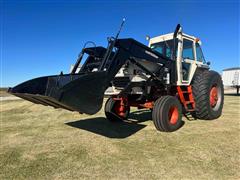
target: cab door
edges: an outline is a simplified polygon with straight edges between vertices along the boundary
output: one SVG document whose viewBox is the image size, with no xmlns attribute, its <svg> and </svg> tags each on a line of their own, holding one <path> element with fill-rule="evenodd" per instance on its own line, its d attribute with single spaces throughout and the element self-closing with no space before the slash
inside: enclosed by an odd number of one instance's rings
<svg viewBox="0 0 240 180">
<path fill-rule="evenodd" d="M 186 38 L 183 38 L 183 42 L 182 57 L 182 67 L 181 71 L 182 79 L 182 84 L 190 84 L 191 78 L 192 80 L 193 73 L 191 72 L 195 72 L 196 66 L 194 51 L 194 41 Z"/>
</svg>

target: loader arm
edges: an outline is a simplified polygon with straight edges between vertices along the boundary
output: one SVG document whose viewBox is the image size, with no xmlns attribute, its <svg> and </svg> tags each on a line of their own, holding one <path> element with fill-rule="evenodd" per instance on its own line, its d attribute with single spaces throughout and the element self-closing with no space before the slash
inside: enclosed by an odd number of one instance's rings
<svg viewBox="0 0 240 180">
<path fill-rule="evenodd" d="M 176 70 L 175 61 L 172 60 L 158 53 L 153 51 L 148 47 L 133 39 L 118 39 L 115 41 L 110 40 L 108 48 L 100 47 L 84 48 L 81 53 L 71 73 L 69 74 L 62 74 L 58 75 L 41 77 L 27 81 L 9 89 L 8 92 L 14 95 L 32 102 L 34 103 L 51 106 L 55 108 L 61 108 L 82 113 L 91 114 L 95 114 L 101 109 L 104 97 L 104 93 L 109 86 L 110 83 L 114 78 L 122 66 L 128 61 L 133 61 L 134 59 L 135 64 L 159 81 L 164 81 L 164 77 L 160 76 L 161 72 L 160 71 L 168 71 L 171 76 L 171 84 L 176 84 Z M 158 72 L 154 72 L 142 66 L 141 63 L 146 61 L 152 63 L 158 64 L 160 68 Z M 88 57 L 77 74 L 76 71 L 80 64 L 84 53 L 88 54 Z"/>
</svg>

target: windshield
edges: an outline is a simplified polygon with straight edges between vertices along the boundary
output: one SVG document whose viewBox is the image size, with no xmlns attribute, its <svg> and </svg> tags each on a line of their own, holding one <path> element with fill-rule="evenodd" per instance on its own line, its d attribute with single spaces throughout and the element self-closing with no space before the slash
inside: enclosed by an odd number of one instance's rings
<svg viewBox="0 0 240 180">
<path fill-rule="evenodd" d="M 169 41 L 164 41 L 157 43 L 151 45 L 150 47 L 152 50 L 157 52 L 167 57 L 172 59 L 173 53 L 172 54 L 173 46 L 173 40 L 167 40 Z"/>
<path fill-rule="evenodd" d="M 199 44 L 200 43 L 196 43 L 196 55 L 197 61 L 199 61 L 205 63 L 206 63 L 202 50 Z"/>
</svg>

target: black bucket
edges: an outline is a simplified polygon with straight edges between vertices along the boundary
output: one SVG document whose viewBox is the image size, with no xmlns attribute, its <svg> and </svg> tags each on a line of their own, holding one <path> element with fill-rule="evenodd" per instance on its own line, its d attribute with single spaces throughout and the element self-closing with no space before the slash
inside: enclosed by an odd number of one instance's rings
<svg viewBox="0 0 240 180">
<path fill-rule="evenodd" d="M 8 92 L 14 95 L 32 102 L 34 103 L 52 106 L 56 108 L 63 108 L 72 111 L 77 111 L 81 113 L 91 114 L 95 114 L 101 109 L 104 97 L 104 93 L 107 88 L 109 84 L 106 71 L 100 72 L 94 72 L 78 74 L 71 74 L 51 76 L 42 77 L 30 80 L 20 84 L 12 88 L 9 88 Z"/>
</svg>

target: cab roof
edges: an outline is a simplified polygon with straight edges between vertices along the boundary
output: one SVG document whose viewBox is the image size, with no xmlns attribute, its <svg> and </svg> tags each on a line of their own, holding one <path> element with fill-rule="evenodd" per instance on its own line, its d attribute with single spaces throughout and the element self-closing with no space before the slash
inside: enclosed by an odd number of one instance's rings
<svg viewBox="0 0 240 180">
<path fill-rule="evenodd" d="M 158 36 L 151 38 L 150 39 L 149 44 L 152 44 L 160 42 L 169 40 L 173 39 L 173 34 L 175 33 L 170 33 L 166 34 Z M 184 33 L 181 33 L 184 35 L 182 36 L 190 40 L 194 41 L 198 39 L 199 38 L 193 37 L 195 36 L 188 35 Z"/>
</svg>

